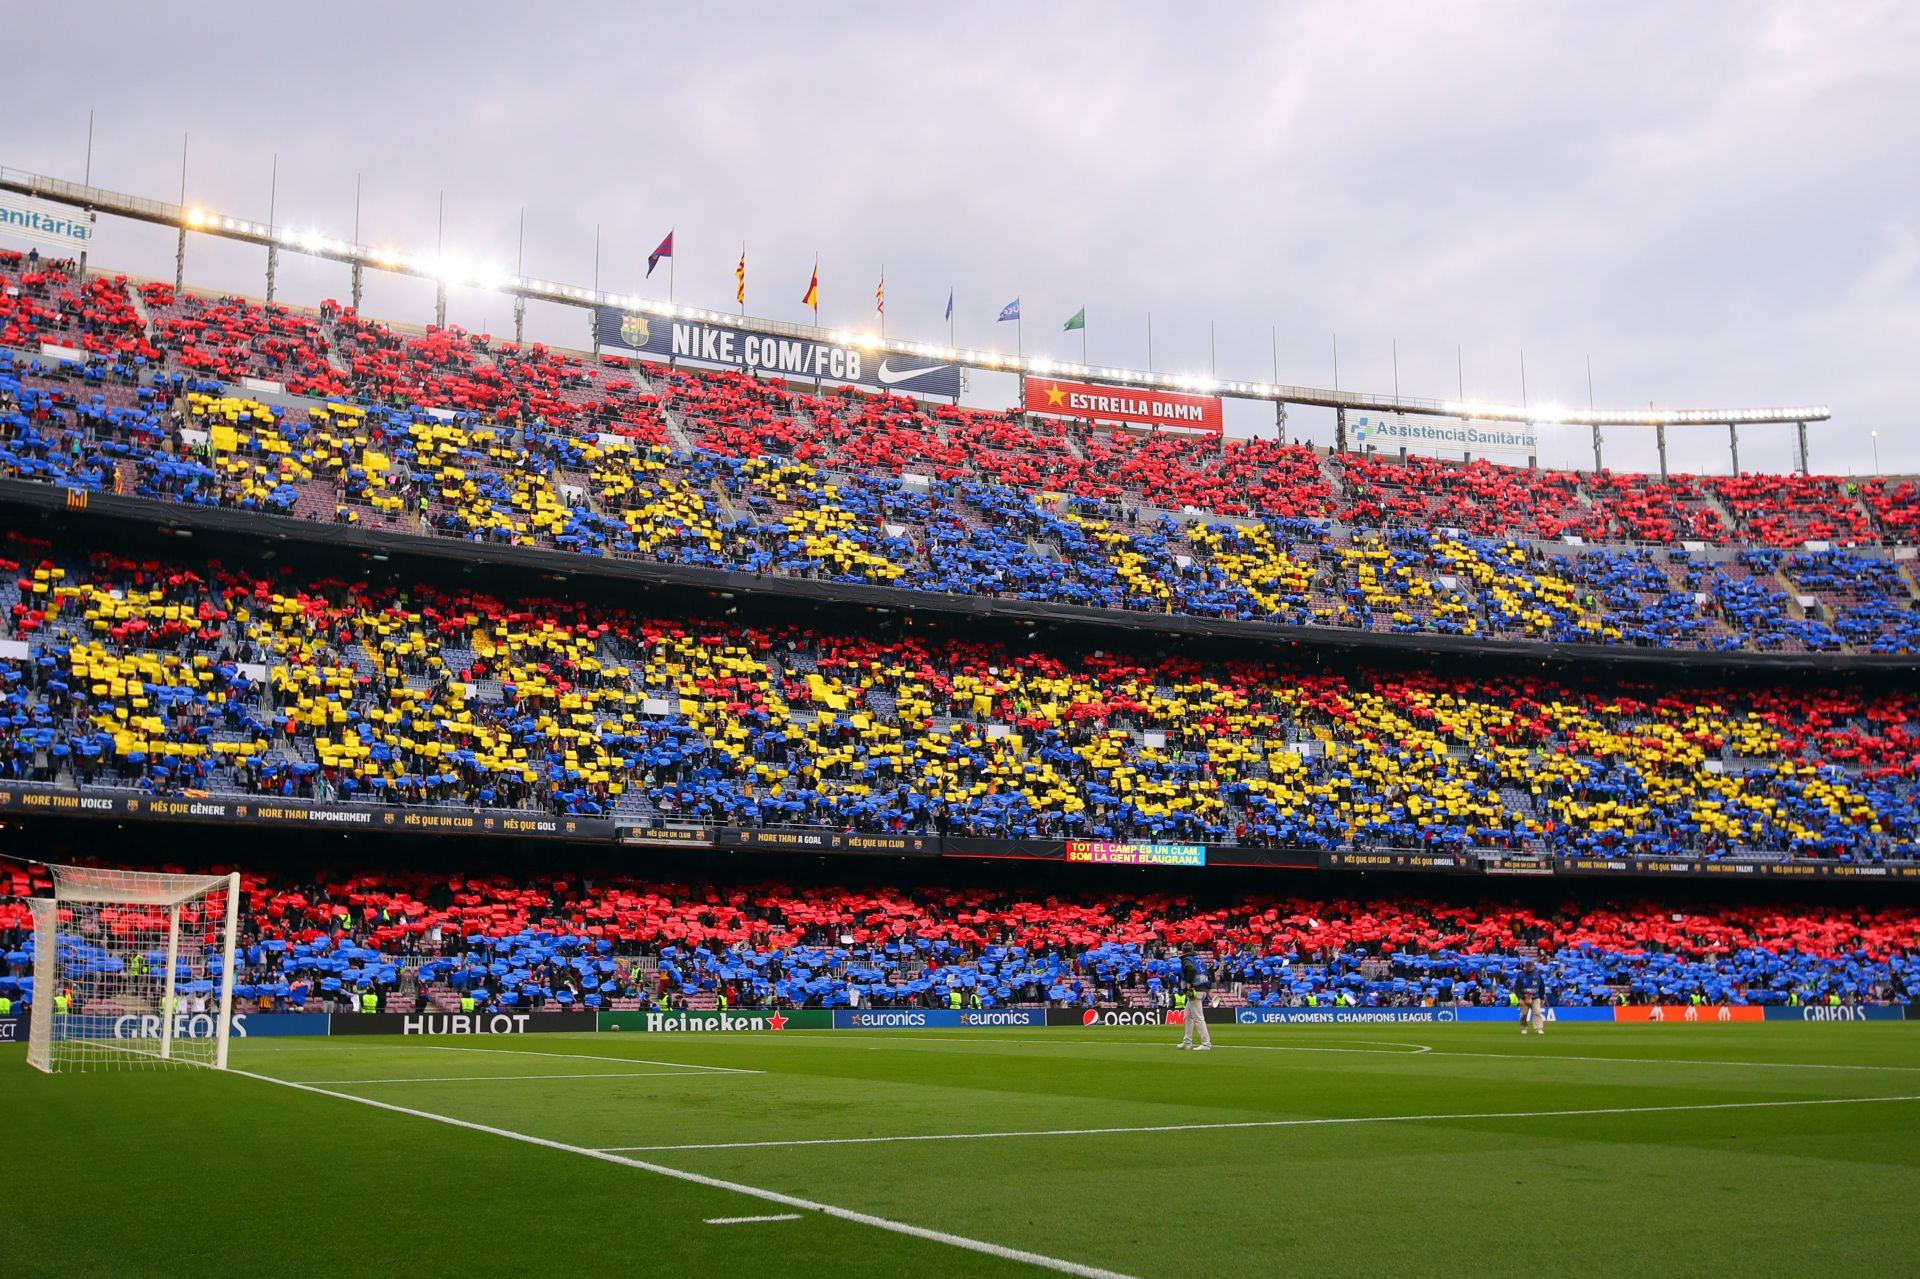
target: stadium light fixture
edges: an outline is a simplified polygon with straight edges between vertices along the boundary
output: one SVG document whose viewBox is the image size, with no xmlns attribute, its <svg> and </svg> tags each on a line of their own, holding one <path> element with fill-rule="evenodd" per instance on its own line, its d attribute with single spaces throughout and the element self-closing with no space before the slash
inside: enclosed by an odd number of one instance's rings
<svg viewBox="0 0 1920 1279">
<path fill-rule="evenodd" d="M 1055 361 L 1049 358 L 896 340 L 832 329 L 831 340 L 871 351 L 893 351 L 995 370 L 1098 378 L 1123 386 L 1178 388 L 1189 392 L 1388 410 L 1435 416 L 1554 425 L 1622 424 L 1633 425 L 1801 424 L 1831 419 L 1830 405 L 1785 406 L 1739 409 L 1572 409 L 1556 404 L 1534 407 L 1495 402 L 1392 399 L 1360 393 L 1217 379 L 1212 375 L 1144 371 Z M 683 317 L 750 331 L 786 333 L 791 327 L 746 317 L 516 275 L 455 255 L 409 254 L 391 246 L 372 247 L 323 235 L 317 228 L 272 227 L 193 206 L 160 213 L 132 197 L 125 197 L 126 208 L 103 210 L 141 220 L 167 222 L 206 233 L 269 241 L 294 250 L 455 283 L 468 283 L 491 292 L 511 291 L 581 306 L 605 304 L 665 317 Z"/>
</svg>

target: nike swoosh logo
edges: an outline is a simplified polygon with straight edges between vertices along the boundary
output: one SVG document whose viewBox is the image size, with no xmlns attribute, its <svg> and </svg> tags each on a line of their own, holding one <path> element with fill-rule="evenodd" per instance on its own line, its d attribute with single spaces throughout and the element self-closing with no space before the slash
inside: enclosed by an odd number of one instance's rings
<svg viewBox="0 0 1920 1279">
<path fill-rule="evenodd" d="M 883 360 L 875 374 L 877 381 L 883 385 L 894 385 L 940 371 L 951 366 L 939 365 L 901 371 L 890 370 L 887 360 Z"/>
</svg>

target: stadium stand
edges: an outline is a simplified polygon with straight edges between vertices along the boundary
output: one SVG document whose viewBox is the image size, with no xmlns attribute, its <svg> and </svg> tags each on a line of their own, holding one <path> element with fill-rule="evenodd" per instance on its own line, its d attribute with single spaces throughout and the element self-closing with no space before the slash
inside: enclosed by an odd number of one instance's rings
<svg viewBox="0 0 1920 1279">
<path fill-rule="evenodd" d="M 1219 1002 L 1228 1007 L 1374 1007 L 1508 1004 L 1520 971 L 1535 966 L 1556 1005 L 1905 1003 L 1920 985 L 1920 915 L 1903 906 L 1869 910 L 1777 905 L 1676 910 L 1640 902 L 1546 908 L 1490 902 L 1461 906 L 1413 897 L 1376 901 L 1251 896 L 1217 907 L 1178 893 L 1027 895 L 1014 888 L 799 887 L 778 882 L 712 887 L 631 878 L 366 872 L 298 878 L 247 874 L 235 1006 L 262 1011 L 359 1011 L 358 991 L 376 991 L 383 1008 L 456 1011 L 467 998 L 480 1007 L 514 1010 L 831 1007 L 1165 1007 L 1174 989 L 1172 948 L 1193 941 L 1222 973 Z M 23 898 L 46 887 L 25 867 L 0 880 L 0 991 L 31 994 L 31 933 Z M 145 911 L 128 907 L 108 927 L 140 928 Z"/>
<path fill-rule="evenodd" d="M 105 553 L 76 557 L 15 531 L 0 543 L 0 633 L 23 648 L 0 664 L 9 716 L 0 726 L 0 777 L 65 786 L 531 810 L 629 820 L 1022 838 L 1134 839 L 1313 848 L 1511 849 L 1571 856 L 1813 856 L 1872 861 L 1913 855 L 1920 835 L 1920 701 L 1909 692 L 1826 685 L 1817 699 L 1780 689 L 1591 677 L 1423 673 L 1237 658 L 1148 656 L 954 639 L 892 638 L 646 615 L 605 603 L 510 597 L 360 576 L 351 581 Z"/>
<path fill-rule="evenodd" d="M 141 285 L 156 341 L 150 341 L 124 281 L 9 257 L 8 344 L 79 340 L 85 363 L 0 352 L 0 474 L 77 488 L 522 546 L 967 595 L 1381 632 L 1708 650 L 1913 652 L 1918 583 L 1886 546 L 1911 542 L 1920 502 L 1911 481 L 1846 482 L 1832 477 L 1646 477 L 1318 453 L 1298 445 L 1093 432 L 1086 425 L 843 391 L 819 395 L 735 373 L 591 363 L 539 347 L 520 349 L 452 329 L 403 334 L 328 302 L 316 314 Z M 1821 557 L 1821 589 L 1802 589 L 1763 548 Z M 264 402 L 234 383 L 245 377 L 325 399 Z"/>
</svg>

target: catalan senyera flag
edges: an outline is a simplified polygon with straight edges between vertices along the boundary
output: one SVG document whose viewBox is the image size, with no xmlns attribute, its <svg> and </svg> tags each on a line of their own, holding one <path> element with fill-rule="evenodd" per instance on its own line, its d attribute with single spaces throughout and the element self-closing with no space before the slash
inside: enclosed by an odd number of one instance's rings
<svg viewBox="0 0 1920 1279">
<path fill-rule="evenodd" d="M 736 269 L 736 303 L 744 305 L 745 298 L 746 252 L 744 245 Z"/>
<path fill-rule="evenodd" d="M 876 311 L 881 315 L 885 315 L 885 279 L 883 267 L 876 290 Z"/>
<path fill-rule="evenodd" d="M 818 311 L 818 265 L 816 261 L 807 289 L 802 299 L 803 305 Z"/>
</svg>

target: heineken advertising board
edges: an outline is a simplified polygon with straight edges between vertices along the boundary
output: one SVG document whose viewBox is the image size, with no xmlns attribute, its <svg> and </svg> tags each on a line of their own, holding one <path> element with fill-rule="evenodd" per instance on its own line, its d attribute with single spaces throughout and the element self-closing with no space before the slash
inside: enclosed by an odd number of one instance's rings
<svg viewBox="0 0 1920 1279">
<path fill-rule="evenodd" d="M 600 1012 L 596 1028 L 603 1032 L 631 1032 L 664 1033 L 726 1031 L 780 1031 L 788 1029 L 831 1029 L 834 1015 L 827 1009 L 809 1009 L 730 1011 L 664 1011 L 643 1009 L 626 1012 Z"/>
</svg>

